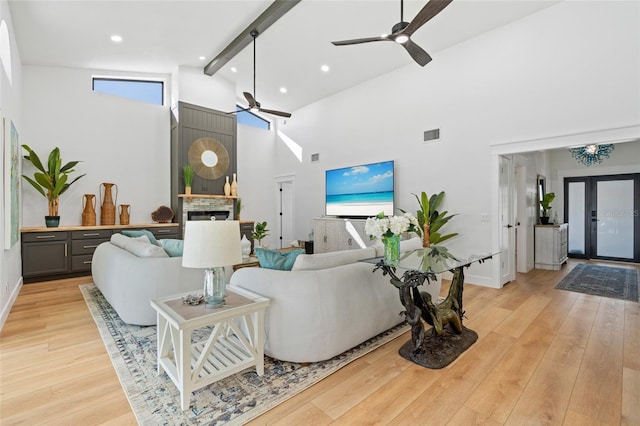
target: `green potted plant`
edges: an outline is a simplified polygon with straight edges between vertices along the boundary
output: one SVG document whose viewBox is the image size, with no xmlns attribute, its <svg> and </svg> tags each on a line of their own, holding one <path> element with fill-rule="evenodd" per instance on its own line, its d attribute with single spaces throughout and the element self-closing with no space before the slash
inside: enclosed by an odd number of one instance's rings
<svg viewBox="0 0 640 426">
<path fill-rule="evenodd" d="M 458 233 L 454 233 L 443 235 L 439 232 L 441 228 L 449 222 L 456 214 L 448 215 L 448 211 L 439 212 L 439 208 L 445 196 L 445 192 L 443 191 L 430 197 L 423 191 L 420 196 L 413 194 L 416 198 L 419 204 L 420 208 L 416 213 L 416 217 L 420 226 L 415 232 L 423 238 L 423 247 L 429 247 L 440 243 L 458 235 Z M 399 209 L 404 213 L 406 211 Z"/>
<path fill-rule="evenodd" d="M 542 209 L 542 215 L 540 218 L 541 224 L 549 224 L 549 210 L 551 210 L 550 204 L 555 198 L 555 193 L 551 192 L 547 192 L 539 202 Z"/>
<path fill-rule="evenodd" d="M 32 163 L 37 170 L 33 175 L 33 179 L 25 175 L 22 176 L 41 194 L 48 200 L 48 214 L 45 218 L 46 227 L 57 227 L 59 224 L 59 197 L 68 190 L 70 186 L 85 175 L 84 174 L 68 182 L 69 176 L 74 172 L 74 168 L 80 161 L 73 161 L 69 162 L 63 166 L 59 148 L 55 147 L 48 156 L 47 164 L 47 168 L 45 169 L 38 155 L 27 145 L 23 143 L 22 148 L 26 150 L 28 154 L 22 157 Z"/>
<path fill-rule="evenodd" d="M 194 173 L 193 169 L 191 165 L 187 165 L 183 166 L 183 177 L 185 188 L 185 192 L 186 196 L 191 194 L 191 189 L 193 181 L 193 177 Z"/>
<path fill-rule="evenodd" d="M 268 235 L 269 230 L 267 228 L 267 222 L 265 221 L 263 222 L 256 222 L 255 226 L 254 231 L 252 234 L 252 238 L 258 242 L 257 246 L 262 246 L 261 240 L 264 238 Z"/>
</svg>

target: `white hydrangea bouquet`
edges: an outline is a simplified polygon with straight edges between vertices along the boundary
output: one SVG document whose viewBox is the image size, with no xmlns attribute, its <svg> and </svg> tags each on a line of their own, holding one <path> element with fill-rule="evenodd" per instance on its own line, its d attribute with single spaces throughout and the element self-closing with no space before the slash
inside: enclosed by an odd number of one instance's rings
<svg viewBox="0 0 640 426">
<path fill-rule="evenodd" d="M 366 220 L 365 227 L 365 232 L 369 235 L 370 239 L 383 239 L 386 237 L 398 236 L 406 232 L 416 232 L 419 227 L 418 221 L 411 213 L 404 213 L 404 215 L 394 215 L 386 218 L 383 213 L 379 213 L 376 217 L 371 217 Z"/>
<path fill-rule="evenodd" d="M 383 213 L 379 213 L 376 217 L 371 217 L 366 220 L 365 227 L 365 232 L 369 235 L 370 239 L 377 239 L 381 240 L 385 248 L 385 262 L 397 262 L 399 259 L 399 239 L 400 235 L 406 232 L 417 232 L 419 225 L 418 221 L 414 216 L 409 213 L 404 213 L 404 215 L 394 215 L 386 218 Z"/>
</svg>

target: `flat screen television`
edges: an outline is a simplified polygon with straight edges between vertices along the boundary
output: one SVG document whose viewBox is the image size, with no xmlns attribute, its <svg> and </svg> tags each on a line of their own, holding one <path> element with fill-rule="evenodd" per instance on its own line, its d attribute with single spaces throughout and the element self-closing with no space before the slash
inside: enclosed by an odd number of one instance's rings
<svg viewBox="0 0 640 426">
<path fill-rule="evenodd" d="M 394 209 L 394 161 L 385 161 L 330 170 L 325 171 L 325 186 L 326 192 L 325 215 L 331 216 L 355 218 L 372 217 L 382 212 L 386 215 L 393 215 Z"/>
</svg>

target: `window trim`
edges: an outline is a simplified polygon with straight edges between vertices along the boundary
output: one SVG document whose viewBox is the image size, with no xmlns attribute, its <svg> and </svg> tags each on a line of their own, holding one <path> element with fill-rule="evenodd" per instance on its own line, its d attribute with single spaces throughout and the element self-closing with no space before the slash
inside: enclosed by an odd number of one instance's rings
<svg viewBox="0 0 640 426">
<path fill-rule="evenodd" d="M 102 75 L 92 75 L 91 80 L 91 87 L 92 91 L 96 92 L 95 85 L 95 80 L 104 81 L 115 81 L 137 83 L 156 83 L 160 84 L 162 88 L 161 93 L 161 103 L 159 104 L 151 103 L 155 105 L 165 106 L 167 97 L 166 94 L 167 88 L 166 83 L 166 79 L 161 78 L 129 77 L 124 76 Z M 98 92 L 101 93 L 106 93 L 104 92 Z"/>
</svg>

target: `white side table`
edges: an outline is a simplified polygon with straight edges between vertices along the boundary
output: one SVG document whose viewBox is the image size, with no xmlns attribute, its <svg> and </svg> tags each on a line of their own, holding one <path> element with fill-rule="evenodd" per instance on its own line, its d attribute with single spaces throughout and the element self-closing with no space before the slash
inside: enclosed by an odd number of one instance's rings
<svg viewBox="0 0 640 426">
<path fill-rule="evenodd" d="M 264 318 L 269 299 L 243 289 L 227 290 L 225 304 L 218 308 L 206 309 L 203 303 L 194 307 L 183 303 L 181 298 L 189 293 L 174 295 L 152 300 L 151 305 L 157 312 L 157 333 L 158 375 L 165 371 L 180 391 L 181 397 L 181 407 L 183 411 L 189 408 L 191 395 L 193 391 L 253 366 L 261 377 L 264 373 Z M 206 340 L 192 343 L 192 332 L 196 329 L 212 325 L 212 331 Z M 241 331 L 246 330 L 246 334 Z"/>
</svg>

